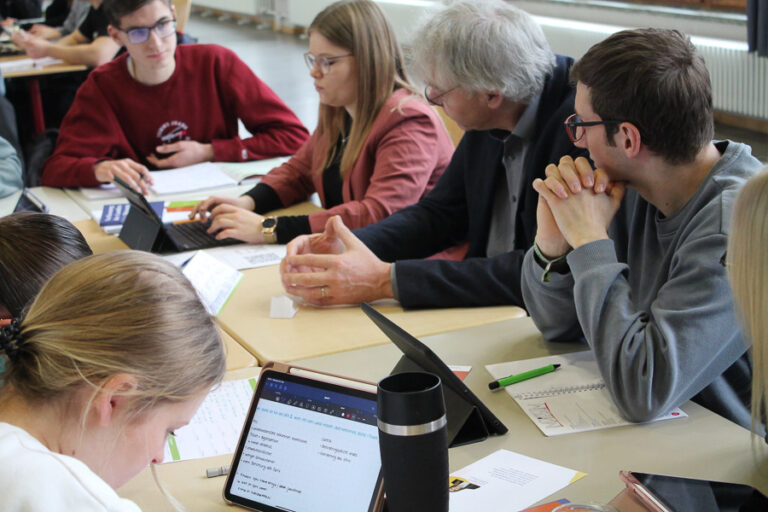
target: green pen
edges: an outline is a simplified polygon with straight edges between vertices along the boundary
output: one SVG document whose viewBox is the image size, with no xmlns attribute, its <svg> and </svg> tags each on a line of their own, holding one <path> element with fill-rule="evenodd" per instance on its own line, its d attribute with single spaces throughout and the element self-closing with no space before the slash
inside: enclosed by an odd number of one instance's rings
<svg viewBox="0 0 768 512">
<path fill-rule="evenodd" d="M 497 380 L 490 383 L 488 386 L 490 390 L 494 390 L 529 379 L 552 372 L 553 372 L 562 365 L 559 364 L 551 364 L 546 366 L 506 377 Z"/>
</svg>

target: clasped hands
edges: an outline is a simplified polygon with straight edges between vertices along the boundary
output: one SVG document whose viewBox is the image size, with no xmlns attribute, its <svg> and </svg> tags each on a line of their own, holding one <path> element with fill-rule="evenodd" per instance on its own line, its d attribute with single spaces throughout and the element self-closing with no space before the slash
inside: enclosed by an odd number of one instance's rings
<svg viewBox="0 0 768 512">
<path fill-rule="evenodd" d="M 602 168 L 593 169 L 587 158 L 579 157 L 574 161 L 572 157 L 564 156 L 557 165 L 551 164 L 545 169 L 546 179 L 535 179 L 532 186 L 539 194 L 537 213 L 537 230 L 536 241 L 542 253 L 549 259 L 554 259 L 567 253 L 570 248 L 576 248 L 593 241 L 608 238 L 607 230 L 620 205 L 626 190 L 625 183 L 612 181 Z"/>
<path fill-rule="evenodd" d="M 339 216 L 333 216 L 327 220 L 324 233 L 300 236 L 287 245 L 286 256 L 281 263 L 280 270 L 283 286 L 289 294 L 300 297 L 309 303 L 320 306 L 344 304 L 358 304 L 364 302 L 393 297 L 390 275 L 391 265 L 380 260 L 345 226 Z"/>
</svg>

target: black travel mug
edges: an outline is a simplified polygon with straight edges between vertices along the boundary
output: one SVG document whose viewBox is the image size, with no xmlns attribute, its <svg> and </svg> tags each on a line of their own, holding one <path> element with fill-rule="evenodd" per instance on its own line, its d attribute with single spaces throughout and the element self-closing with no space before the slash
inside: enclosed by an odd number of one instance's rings
<svg viewBox="0 0 768 512">
<path fill-rule="evenodd" d="M 445 406 L 440 378 L 433 374 L 422 372 L 392 374 L 378 383 L 378 405 L 377 410 L 381 459 L 385 493 L 389 512 L 447 512 L 449 507 L 448 486 L 448 454 Z"/>
</svg>

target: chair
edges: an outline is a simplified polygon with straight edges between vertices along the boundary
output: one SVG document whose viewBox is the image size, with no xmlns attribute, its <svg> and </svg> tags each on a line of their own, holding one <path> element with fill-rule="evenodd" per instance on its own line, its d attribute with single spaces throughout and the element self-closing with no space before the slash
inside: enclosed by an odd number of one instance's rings
<svg viewBox="0 0 768 512">
<path fill-rule="evenodd" d="M 184 32 L 185 27 L 189 18 L 191 9 L 191 0 L 172 0 L 176 13 L 176 24 L 178 32 Z"/>
</svg>

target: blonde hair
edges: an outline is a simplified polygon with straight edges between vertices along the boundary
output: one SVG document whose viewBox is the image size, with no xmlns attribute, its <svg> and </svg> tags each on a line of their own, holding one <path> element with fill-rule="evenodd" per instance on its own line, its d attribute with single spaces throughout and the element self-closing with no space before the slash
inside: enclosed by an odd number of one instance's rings
<svg viewBox="0 0 768 512">
<path fill-rule="evenodd" d="M 377 5 L 369 0 L 342 0 L 328 6 L 316 16 L 308 29 L 309 33 L 316 31 L 335 45 L 348 50 L 355 57 L 357 84 L 355 111 L 347 143 L 342 152 L 340 170 L 342 178 L 354 166 L 372 126 L 384 103 L 396 89 L 405 88 L 418 95 L 405 72 L 402 52 L 390 23 Z M 328 145 L 327 153 L 321 173 L 337 158 L 337 142 L 342 138 L 348 114 L 344 108 L 320 104 L 317 137 L 325 136 Z"/>
<path fill-rule="evenodd" d="M 728 273 L 737 306 L 743 320 L 745 333 L 752 343 L 753 366 L 752 407 L 752 428 L 757 433 L 765 421 L 766 397 L 768 386 L 768 287 L 768 261 L 765 250 L 768 245 L 768 166 L 763 171 L 749 180 L 739 194 L 734 207 L 728 244 L 727 263 Z"/>
<path fill-rule="evenodd" d="M 136 376 L 138 388 L 127 393 L 133 398 L 135 415 L 162 402 L 181 402 L 221 381 L 225 368 L 225 355 L 215 325 L 198 298 L 194 289 L 178 269 L 158 256 L 136 251 L 119 251 L 84 258 L 68 265 L 57 273 L 44 285 L 19 327 L 20 337 L 16 337 L 16 348 L 4 375 L 7 384 L 28 402 L 37 404 L 67 399 L 84 384 L 91 386 L 95 394 L 114 375 L 125 373 Z"/>
</svg>

